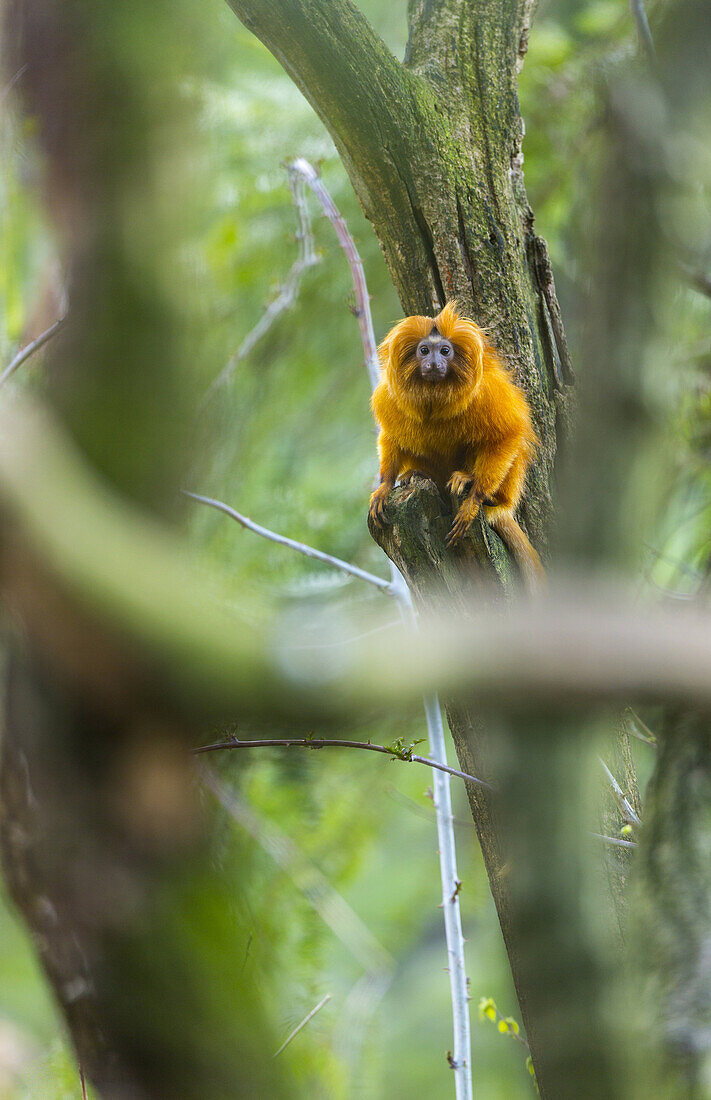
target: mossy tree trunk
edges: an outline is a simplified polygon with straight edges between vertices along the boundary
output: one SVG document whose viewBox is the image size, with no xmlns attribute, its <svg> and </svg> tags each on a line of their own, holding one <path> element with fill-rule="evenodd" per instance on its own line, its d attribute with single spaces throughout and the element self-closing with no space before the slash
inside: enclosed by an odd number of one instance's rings
<svg viewBox="0 0 711 1100">
<path fill-rule="evenodd" d="M 453 297 L 487 330 L 528 394 L 542 443 L 530 482 L 522 512 L 533 539 L 543 540 L 549 508 L 549 482 L 555 456 L 558 397 L 570 380 L 570 364 L 545 243 L 535 232 L 522 175 L 522 127 L 515 80 L 526 51 L 533 5 L 527 0 L 420 0 L 410 5 L 410 37 L 404 62 L 398 62 L 350 0 L 229 0 L 234 11 L 279 60 L 326 125 L 344 162 L 359 200 L 380 242 L 405 313 L 435 313 Z"/>
<path fill-rule="evenodd" d="M 351 0 L 228 0 L 238 17 L 274 54 L 315 109 L 334 139 L 364 212 L 375 229 L 405 313 L 433 314 L 454 297 L 487 332 L 530 398 L 541 443 L 520 514 L 534 542 L 543 547 L 550 513 L 550 482 L 555 458 L 559 415 L 572 374 L 545 241 L 536 234 L 522 174 L 522 127 L 516 81 L 526 52 L 533 4 L 526 0 L 412 0 L 409 10 L 410 34 L 404 62 L 398 62 Z M 426 482 L 408 495 L 398 491 L 391 500 L 396 525 L 377 538 L 421 599 L 444 596 L 451 603 L 462 603 L 461 559 L 444 553 L 443 539 L 449 522 L 439 495 Z M 502 876 L 501 835 L 489 802 L 479 791 L 470 791 L 471 804 L 542 1089 L 545 1059 L 537 1055 L 536 1037 L 512 922 L 510 898 Z M 448 714 L 461 766 L 475 774 L 488 772 L 486 738 L 468 710 L 451 704 Z M 468 559 L 503 592 L 511 586 L 511 566 L 499 539 L 482 522 L 469 539 Z"/>
</svg>

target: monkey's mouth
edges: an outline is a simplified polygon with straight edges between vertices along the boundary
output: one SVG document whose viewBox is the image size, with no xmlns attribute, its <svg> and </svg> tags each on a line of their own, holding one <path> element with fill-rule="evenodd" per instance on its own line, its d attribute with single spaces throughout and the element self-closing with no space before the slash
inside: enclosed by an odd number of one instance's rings
<svg viewBox="0 0 711 1100">
<path fill-rule="evenodd" d="M 446 369 L 431 368 L 426 370 L 420 370 L 420 378 L 427 383 L 431 384 L 443 381 L 447 378 L 449 371 Z"/>
</svg>

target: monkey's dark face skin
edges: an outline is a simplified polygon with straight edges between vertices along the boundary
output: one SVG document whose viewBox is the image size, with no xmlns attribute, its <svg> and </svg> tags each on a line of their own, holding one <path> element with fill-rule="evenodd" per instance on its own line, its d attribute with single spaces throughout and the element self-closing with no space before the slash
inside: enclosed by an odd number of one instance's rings
<svg viewBox="0 0 711 1100">
<path fill-rule="evenodd" d="M 455 354 L 452 342 L 441 336 L 435 325 L 429 335 L 418 343 L 415 354 L 420 375 L 425 381 L 434 383 L 444 380 L 450 372 Z"/>
</svg>

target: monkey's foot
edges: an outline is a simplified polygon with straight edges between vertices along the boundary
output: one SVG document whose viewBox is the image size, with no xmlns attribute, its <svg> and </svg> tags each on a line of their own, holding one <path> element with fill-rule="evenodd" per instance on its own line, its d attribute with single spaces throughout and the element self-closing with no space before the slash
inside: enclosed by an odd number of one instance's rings
<svg viewBox="0 0 711 1100">
<path fill-rule="evenodd" d="M 385 503 L 389 492 L 389 488 L 385 489 L 381 486 L 372 493 L 369 508 L 369 515 L 373 523 L 378 527 L 382 527 L 386 525 L 385 508 Z"/>
<path fill-rule="evenodd" d="M 455 471 L 451 476 L 447 484 L 448 490 L 456 495 L 461 495 L 469 492 L 475 482 L 472 476 L 460 471 Z"/>
<path fill-rule="evenodd" d="M 479 510 L 479 506 L 478 502 L 466 502 L 459 510 L 456 516 L 453 524 L 445 540 L 445 545 L 449 548 L 453 547 L 462 540 L 470 528 Z"/>
</svg>

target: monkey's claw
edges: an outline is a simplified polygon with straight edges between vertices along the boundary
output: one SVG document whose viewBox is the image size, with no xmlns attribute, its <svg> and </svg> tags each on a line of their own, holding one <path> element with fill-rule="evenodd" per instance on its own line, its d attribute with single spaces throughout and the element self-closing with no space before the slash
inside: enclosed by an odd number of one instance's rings
<svg viewBox="0 0 711 1100">
<path fill-rule="evenodd" d="M 465 517 L 458 516 L 455 520 L 445 540 L 445 544 L 447 548 L 451 548 L 459 543 L 464 537 L 471 526 L 472 520 Z"/>
<path fill-rule="evenodd" d="M 382 527 L 386 525 L 385 508 L 385 495 L 381 495 L 376 492 L 371 499 L 369 510 L 369 514 L 372 522 L 378 527 Z"/>
<path fill-rule="evenodd" d="M 471 526 L 471 522 L 467 520 L 456 519 L 451 526 L 449 534 L 445 540 L 445 545 L 449 551 L 453 547 L 457 546 L 457 543 L 461 541 Z"/>
<path fill-rule="evenodd" d="M 462 504 L 455 517 L 451 528 L 445 540 L 445 544 L 447 548 L 451 548 L 462 540 L 469 530 L 479 510 L 479 502 L 470 498 Z"/>
<path fill-rule="evenodd" d="M 469 492 L 473 484 L 474 479 L 470 476 L 460 471 L 455 471 L 451 476 L 447 484 L 449 491 L 456 495 L 461 495 Z"/>
</svg>

